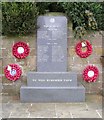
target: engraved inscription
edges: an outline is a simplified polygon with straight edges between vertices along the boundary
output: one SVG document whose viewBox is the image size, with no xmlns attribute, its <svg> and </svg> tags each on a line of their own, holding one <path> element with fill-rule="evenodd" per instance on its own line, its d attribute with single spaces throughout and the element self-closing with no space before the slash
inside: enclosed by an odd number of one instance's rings
<svg viewBox="0 0 104 120">
<path fill-rule="evenodd" d="M 68 82 L 72 82 L 72 79 L 34 79 L 31 81 L 36 82 L 63 82 L 61 81 Z"/>
</svg>

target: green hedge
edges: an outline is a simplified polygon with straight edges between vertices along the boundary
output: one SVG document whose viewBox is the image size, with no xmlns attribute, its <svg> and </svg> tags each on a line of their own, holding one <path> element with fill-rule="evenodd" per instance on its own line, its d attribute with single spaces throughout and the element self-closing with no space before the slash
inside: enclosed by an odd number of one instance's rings
<svg viewBox="0 0 104 120">
<path fill-rule="evenodd" d="M 63 6 L 67 15 L 69 18 L 70 19 L 72 20 L 73 26 L 73 30 L 75 30 L 75 37 L 81 38 L 85 35 L 86 35 L 87 30 L 88 31 L 103 30 L 104 30 L 104 18 L 103 20 L 104 14 L 103 7 L 103 3 L 92 3 L 86 2 L 88 3 L 82 2 L 74 2 L 72 3 L 62 3 Z"/>
<path fill-rule="evenodd" d="M 66 3 L 62 2 L 45 2 L 41 3 L 23 2 L 3 2 L 2 5 L 2 30 L 3 34 L 7 35 L 10 34 L 23 34 L 23 35 L 31 33 L 36 29 L 36 24 L 37 16 L 42 14 L 46 13 L 47 9 L 50 12 L 61 12 L 66 13 L 70 20 L 72 21 L 73 25 L 73 30 L 77 31 L 75 35 L 81 37 L 86 33 L 86 30 L 90 31 L 91 30 L 104 30 L 104 12 L 103 7 L 104 3 L 99 3 L 83 2 L 77 3 L 79 2 L 68 2 L 70 3 L 64 2 Z"/>
<path fill-rule="evenodd" d="M 91 9 L 97 22 L 98 26 L 98 30 L 104 30 L 104 2 L 100 3 L 91 3 L 90 6 Z"/>
<path fill-rule="evenodd" d="M 10 3 L 5 2 L 3 3 L 2 4 L 2 30 L 3 34 L 7 35 L 10 34 L 16 34 L 14 35 L 18 34 L 16 35 L 20 34 L 24 34 L 23 35 L 31 33 L 35 30 L 36 26 L 36 21 L 38 13 L 39 13 L 35 3 L 23 2 L 25 3 L 21 2 L 8 2 Z"/>
</svg>

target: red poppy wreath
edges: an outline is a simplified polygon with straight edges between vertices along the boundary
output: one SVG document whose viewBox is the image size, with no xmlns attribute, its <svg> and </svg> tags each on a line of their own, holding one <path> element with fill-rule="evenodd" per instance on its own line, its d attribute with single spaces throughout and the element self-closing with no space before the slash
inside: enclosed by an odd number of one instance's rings
<svg viewBox="0 0 104 120">
<path fill-rule="evenodd" d="M 24 42 L 18 42 L 14 44 L 12 50 L 13 55 L 17 58 L 19 59 L 23 59 L 23 58 L 27 57 L 30 51 L 30 49 L 28 45 Z"/>
<path fill-rule="evenodd" d="M 83 72 L 83 79 L 87 82 L 95 82 L 97 79 L 99 75 L 99 71 L 97 67 L 92 65 L 90 65 L 86 67 Z"/>
<path fill-rule="evenodd" d="M 76 48 L 75 46 L 75 50 L 78 56 L 82 57 L 80 58 L 85 58 L 89 56 L 90 54 L 91 56 L 92 50 L 92 46 L 89 41 L 85 40 L 87 41 L 82 42 L 82 41 L 77 43 Z M 82 51 L 82 48 L 86 48 L 86 50 L 84 51 Z"/>
<path fill-rule="evenodd" d="M 19 79 L 22 73 L 22 71 L 20 67 L 16 64 L 10 64 L 6 66 L 4 70 L 5 76 L 6 78 L 12 81 L 15 81 Z"/>
</svg>

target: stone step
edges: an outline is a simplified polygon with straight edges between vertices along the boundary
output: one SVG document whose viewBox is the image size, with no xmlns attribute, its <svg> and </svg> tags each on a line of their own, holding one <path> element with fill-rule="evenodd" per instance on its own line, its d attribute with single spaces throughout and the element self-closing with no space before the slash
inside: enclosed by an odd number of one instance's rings
<svg viewBox="0 0 104 120">
<path fill-rule="evenodd" d="M 20 96 L 21 102 L 44 102 L 42 103 L 47 102 L 84 102 L 85 100 L 85 88 L 81 85 L 77 86 L 79 87 L 30 87 L 22 86 L 20 90 Z"/>
<path fill-rule="evenodd" d="M 74 72 L 28 72 L 27 77 L 27 86 L 42 87 L 70 87 L 77 86 L 77 74 Z"/>
</svg>

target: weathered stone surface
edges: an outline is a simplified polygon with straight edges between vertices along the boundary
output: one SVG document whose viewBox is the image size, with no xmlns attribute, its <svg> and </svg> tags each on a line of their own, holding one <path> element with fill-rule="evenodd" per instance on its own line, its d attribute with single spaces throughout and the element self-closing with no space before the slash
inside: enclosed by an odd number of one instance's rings
<svg viewBox="0 0 104 120">
<path fill-rule="evenodd" d="M 3 62 L 2 64 L 2 59 L 0 59 L 0 74 L 2 74 L 2 66 Z"/>
<path fill-rule="evenodd" d="M 3 67 L 7 66 L 8 64 L 15 63 L 15 62 L 14 58 L 3 58 L 3 62 L 2 60 L 3 64 Z"/>
<path fill-rule="evenodd" d="M 31 48 L 30 53 L 30 54 L 28 55 L 33 56 L 35 55 L 36 57 L 36 49 L 35 48 Z"/>
<path fill-rule="evenodd" d="M 94 53 L 99 56 L 101 56 L 103 53 L 104 48 L 103 50 L 102 47 L 96 47 L 98 46 L 94 47 Z"/>
</svg>

